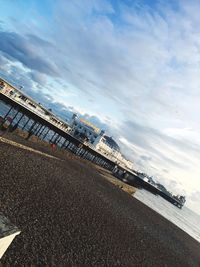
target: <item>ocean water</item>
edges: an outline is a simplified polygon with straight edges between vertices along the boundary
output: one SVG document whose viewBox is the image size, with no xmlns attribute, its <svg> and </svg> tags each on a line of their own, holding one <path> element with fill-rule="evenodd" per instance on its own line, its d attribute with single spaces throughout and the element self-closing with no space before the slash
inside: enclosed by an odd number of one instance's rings
<svg viewBox="0 0 200 267">
<path fill-rule="evenodd" d="M 156 196 L 145 190 L 138 190 L 134 195 L 135 199 L 136 198 L 160 214 L 173 223 L 186 232 L 194 238 L 200 242 L 200 216 L 187 208 L 188 207 L 183 207 L 182 210 L 179 209 L 159 196 Z M 5 115 L 8 111 L 10 107 L 0 100 L 0 116 L 4 117 Z M 50 133 L 46 136 L 45 140 L 49 140 L 52 136 L 53 133 L 49 132 Z M 21 128 L 27 120 L 26 116 L 21 122 Z M 9 116 L 13 118 L 16 112 L 14 109 Z M 21 115 L 19 113 L 19 118 L 18 115 L 13 123 L 17 122 Z M 31 122 L 30 125 L 27 125 L 27 129 L 31 126 Z"/>
<path fill-rule="evenodd" d="M 137 190 L 135 194 L 134 193 L 134 197 L 142 202 L 149 207 L 154 210 L 173 223 L 183 230 L 195 239 L 200 242 L 200 215 L 197 214 L 185 206 L 184 205 L 182 209 L 180 209 L 168 202 L 160 196 L 155 195 L 145 190 Z"/>
</svg>

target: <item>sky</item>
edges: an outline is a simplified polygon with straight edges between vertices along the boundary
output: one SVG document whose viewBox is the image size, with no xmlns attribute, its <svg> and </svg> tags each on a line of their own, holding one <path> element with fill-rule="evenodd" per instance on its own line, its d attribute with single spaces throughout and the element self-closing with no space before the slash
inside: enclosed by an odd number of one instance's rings
<svg viewBox="0 0 200 267">
<path fill-rule="evenodd" d="M 147 173 L 174 193 L 185 194 L 187 198 L 187 206 L 200 214 L 200 159 L 200 22 L 200 1 L 174 0 L 137 0 L 74 0 L 70 1 L 36 0 L 0 0 L 0 76 L 5 78 L 19 86 L 23 86 L 23 90 L 46 106 L 51 106 L 56 113 L 64 114 L 69 110 L 80 114 L 107 131 L 119 144 L 124 154 L 134 162 L 135 169 Z"/>
</svg>

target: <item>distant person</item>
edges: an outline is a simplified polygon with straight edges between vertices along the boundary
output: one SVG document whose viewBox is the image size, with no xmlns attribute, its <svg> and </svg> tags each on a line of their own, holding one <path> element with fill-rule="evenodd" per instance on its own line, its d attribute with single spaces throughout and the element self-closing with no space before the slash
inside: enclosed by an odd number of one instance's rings
<svg viewBox="0 0 200 267">
<path fill-rule="evenodd" d="M 56 149 L 56 145 L 53 143 L 50 145 L 53 151 L 54 150 Z"/>
</svg>

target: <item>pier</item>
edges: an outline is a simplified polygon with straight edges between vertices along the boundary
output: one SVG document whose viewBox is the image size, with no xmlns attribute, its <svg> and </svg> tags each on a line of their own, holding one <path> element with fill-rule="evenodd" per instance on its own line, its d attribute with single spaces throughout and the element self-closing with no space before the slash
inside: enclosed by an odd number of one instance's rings
<svg viewBox="0 0 200 267">
<path fill-rule="evenodd" d="M 63 121 L 59 119 L 55 116 L 50 119 L 43 115 L 33 110 L 28 108 L 27 106 L 13 98 L 12 95 L 0 92 L 0 100 L 10 107 L 8 111 L 2 119 L 1 117 L 0 128 L 5 124 L 9 124 L 9 130 L 12 131 L 16 130 L 19 126 L 19 124 L 25 116 L 27 119 L 25 123 L 22 127 L 23 131 L 29 123 L 29 128 L 26 130 L 27 134 L 27 139 L 31 137 L 32 135 L 36 136 L 42 140 L 46 137 L 49 132 L 51 131 L 52 136 L 49 142 L 54 145 L 56 145 L 73 153 L 77 155 L 111 171 L 115 168 L 115 163 L 110 160 L 106 157 L 97 152 L 88 145 L 84 143 L 77 139 L 68 132 L 67 133 L 68 126 Z M 13 121 L 18 117 L 17 121 L 13 126 Z M 12 111 L 12 116 L 10 115 Z"/>
<path fill-rule="evenodd" d="M 57 146 L 74 154 L 106 169 L 112 172 L 115 177 L 135 187 L 145 189 L 156 195 L 160 195 L 168 201 L 180 208 L 183 206 L 181 202 L 176 199 L 169 196 L 154 186 L 140 178 L 134 171 L 121 166 L 107 156 L 97 151 L 88 143 L 83 142 L 71 134 L 70 133 L 70 127 L 65 121 L 58 117 L 50 111 L 44 108 L 41 104 L 37 103 L 32 99 L 24 94 L 24 93 L 7 82 L 3 80 L 0 80 L 0 100 L 10 107 L 8 111 L 0 120 L 0 128 L 5 125 L 10 132 L 15 131 L 21 125 L 21 129 L 25 131 L 27 135 L 25 139 L 29 139 L 31 136 L 35 136 L 42 140 L 48 141 L 53 147 Z M 51 137 L 49 140 L 45 140 L 46 136 L 51 132 Z M 22 126 L 22 122 L 25 117 L 26 119 Z"/>
</svg>

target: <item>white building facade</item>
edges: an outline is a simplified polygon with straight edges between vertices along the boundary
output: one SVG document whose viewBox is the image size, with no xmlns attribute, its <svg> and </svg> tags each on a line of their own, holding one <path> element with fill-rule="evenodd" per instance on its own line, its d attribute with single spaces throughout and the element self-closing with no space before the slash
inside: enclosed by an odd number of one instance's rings
<svg viewBox="0 0 200 267">
<path fill-rule="evenodd" d="M 120 150 L 120 148 L 113 138 L 106 135 L 104 131 L 98 128 L 89 122 L 83 119 L 79 119 L 77 115 L 75 114 L 74 114 L 70 122 L 71 132 L 75 137 L 80 139 L 84 142 L 88 144 L 100 153 L 102 154 L 119 165 L 125 168 L 132 170 L 133 168 L 133 163 L 129 160 L 124 157 Z"/>
</svg>

